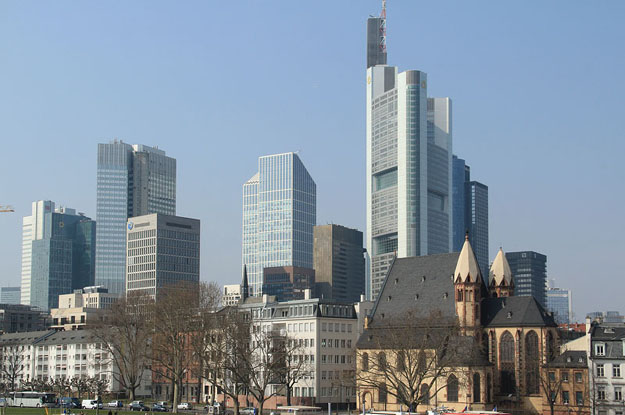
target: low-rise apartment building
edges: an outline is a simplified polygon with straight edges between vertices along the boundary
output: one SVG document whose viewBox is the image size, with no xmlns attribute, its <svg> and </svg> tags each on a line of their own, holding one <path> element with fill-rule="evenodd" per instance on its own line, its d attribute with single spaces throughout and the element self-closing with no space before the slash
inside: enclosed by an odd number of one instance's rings
<svg viewBox="0 0 625 415">
<path fill-rule="evenodd" d="M 623 415 L 625 411 L 625 403 L 623 396 L 625 389 L 625 326 L 621 324 L 606 324 L 592 323 L 589 333 L 590 347 L 589 346 L 590 364 L 589 368 L 591 388 L 591 398 L 593 405 L 593 415 Z"/>
</svg>

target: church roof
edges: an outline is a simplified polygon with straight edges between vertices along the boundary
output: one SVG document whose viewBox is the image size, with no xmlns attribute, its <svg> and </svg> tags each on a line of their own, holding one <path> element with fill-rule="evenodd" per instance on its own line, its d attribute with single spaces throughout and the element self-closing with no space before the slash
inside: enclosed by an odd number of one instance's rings
<svg viewBox="0 0 625 415">
<path fill-rule="evenodd" d="M 456 281 L 459 277 L 461 281 L 481 282 L 480 281 L 482 275 L 475 255 L 473 251 L 467 235 L 459 256 L 453 275 Z"/>
<path fill-rule="evenodd" d="M 485 327 L 558 327 L 552 315 L 545 310 L 537 301 L 533 296 L 513 296 L 509 297 L 487 298 L 482 301 L 482 325 Z"/>
<path fill-rule="evenodd" d="M 498 286 L 503 284 L 501 283 L 505 281 L 504 285 L 509 286 L 512 284 L 513 278 L 511 270 L 508 262 L 504 253 L 502 249 L 500 248 L 490 268 L 489 275 L 489 285 L 492 285 L 494 279 L 494 284 Z"/>
<path fill-rule="evenodd" d="M 454 287 L 452 278 L 454 269 L 458 260 L 458 253 L 448 253 L 425 256 L 404 258 L 398 258 L 393 262 L 371 313 L 372 320 L 368 326 L 373 327 L 379 324 L 386 325 L 389 320 L 406 318 L 407 313 L 411 313 L 416 318 L 429 317 L 433 311 L 440 312 L 441 317 L 455 320 Z"/>
</svg>

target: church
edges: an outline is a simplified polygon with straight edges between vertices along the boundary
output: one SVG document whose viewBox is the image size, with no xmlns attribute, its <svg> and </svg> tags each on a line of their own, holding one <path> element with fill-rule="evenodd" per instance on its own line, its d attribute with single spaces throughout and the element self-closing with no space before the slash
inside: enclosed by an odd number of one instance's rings
<svg viewBox="0 0 625 415">
<path fill-rule="evenodd" d="M 558 338 L 557 326 L 551 313 L 547 312 L 533 297 L 514 297 L 514 279 L 503 250 L 499 250 L 486 277 L 482 273 L 467 237 L 461 252 L 395 259 L 388 273 L 374 307 L 365 322 L 365 329 L 357 344 L 357 391 L 358 407 L 365 410 L 414 411 L 423 412 L 434 407 L 445 407 L 460 411 L 466 408 L 470 410 L 521 410 L 526 413 L 542 413 L 543 399 L 540 383 L 541 368 L 557 354 Z"/>
</svg>

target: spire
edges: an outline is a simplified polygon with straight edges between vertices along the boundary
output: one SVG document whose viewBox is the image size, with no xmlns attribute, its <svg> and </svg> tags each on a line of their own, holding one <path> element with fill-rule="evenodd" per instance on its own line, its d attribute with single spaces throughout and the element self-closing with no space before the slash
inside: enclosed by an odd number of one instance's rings
<svg viewBox="0 0 625 415">
<path fill-rule="evenodd" d="M 249 296 L 249 289 L 247 271 L 246 264 L 244 264 L 243 277 L 241 295 L 241 301 L 244 302 Z"/>
<path fill-rule="evenodd" d="M 509 286 L 513 285 L 513 278 L 511 270 L 508 262 L 502 248 L 500 248 L 491 266 L 489 273 L 489 285 L 493 285 L 493 281 L 496 286 L 504 285 Z"/>
<path fill-rule="evenodd" d="M 465 241 L 461 250 L 454 273 L 454 280 L 455 282 L 459 277 L 461 282 L 479 282 L 482 275 L 476 258 L 468 238 L 468 232 L 465 236 Z"/>
</svg>

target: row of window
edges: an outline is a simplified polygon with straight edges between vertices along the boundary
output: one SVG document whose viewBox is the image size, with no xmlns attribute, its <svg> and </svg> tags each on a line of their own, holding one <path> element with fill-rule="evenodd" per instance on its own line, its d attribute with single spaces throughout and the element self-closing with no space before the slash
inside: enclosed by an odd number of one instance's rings
<svg viewBox="0 0 625 415">
<path fill-rule="evenodd" d="M 612 364 L 612 377 L 615 377 L 620 378 L 621 376 L 621 365 L 619 364 Z M 605 377 L 605 364 L 597 364 L 596 367 L 596 373 L 597 377 Z"/>
<path fill-rule="evenodd" d="M 321 357 L 321 363 L 324 364 L 351 364 L 352 362 L 352 355 L 328 355 L 322 354 Z"/>
<path fill-rule="evenodd" d="M 331 339 L 321 339 L 321 347 L 324 348 L 326 347 L 330 348 L 334 347 L 335 348 L 351 348 L 352 346 L 352 340 L 350 339 L 346 340 L 344 339 L 340 340 L 338 339 L 334 339 L 334 341 Z"/>
<path fill-rule="evenodd" d="M 607 388 L 604 386 L 599 385 L 597 389 L 597 399 L 601 400 L 605 400 L 608 399 L 607 392 Z M 614 387 L 613 392 L 613 400 L 616 401 L 623 401 L 623 398 L 622 387 Z"/>
</svg>

